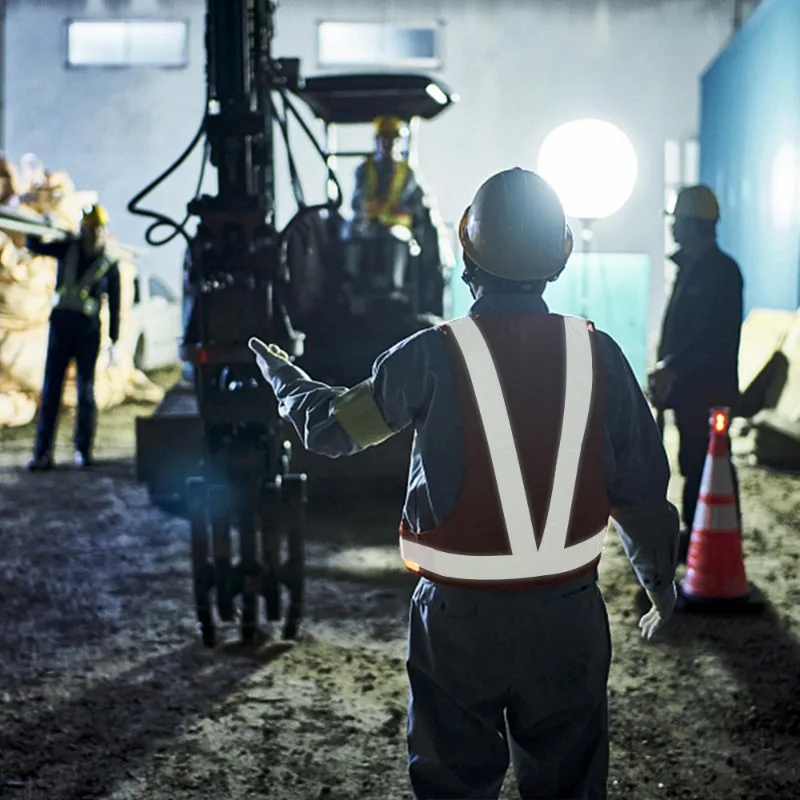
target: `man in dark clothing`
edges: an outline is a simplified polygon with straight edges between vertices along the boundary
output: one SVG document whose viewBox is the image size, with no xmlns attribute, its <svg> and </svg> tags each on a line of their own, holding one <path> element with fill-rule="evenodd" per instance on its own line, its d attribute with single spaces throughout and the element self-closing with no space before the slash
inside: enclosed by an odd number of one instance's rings
<svg viewBox="0 0 800 800">
<path fill-rule="evenodd" d="M 709 439 L 709 409 L 714 406 L 736 407 L 739 396 L 738 358 L 743 310 L 743 278 L 737 263 L 718 248 L 715 229 L 720 216 L 718 201 L 711 189 L 701 185 L 686 188 L 680 192 L 674 209 L 673 236 L 680 249 L 672 258 L 678 268 L 677 278 L 665 313 L 656 367 L 650 376 L 650 393 L 656 408 L 673 410 L 680 438 L 679 465 L 684 478 L 682 516 L 685 528 L 682 534 L 681 559 L 685 560 L 698 499 Z M 738 482 L 732 465 L 737 508 L 739 504 Z"/>
<path fill-rule="evenodd" d="M 120 299 L 120 279 L 118 263 L 107 255 L 105 249 L 107 214 L 102 207 L 95 205 L 84 211 L 79 237 L 72 236 L 60 241 L 45 243 L 36 237 L 28 237 L 27 246 L 32 253 L 58 259 L 55 302 L 50 321 L 50 329 L 44 379 L 34 451 L 29 467 L 33 471 L 50 469 L 53 465 L 53 444 L 66 371 L 72 359 L 76 361 L 78 406 L 74 441 L 76 465 L 83 467 L 91 466 L 96 412 L 93 382 L 101 335 L 99 313 L 102 295 L 107 294 L 109 305 L 111 351 L 110 360 L 114 362 L 114 348 L 119 335 Z"/>
</svg>

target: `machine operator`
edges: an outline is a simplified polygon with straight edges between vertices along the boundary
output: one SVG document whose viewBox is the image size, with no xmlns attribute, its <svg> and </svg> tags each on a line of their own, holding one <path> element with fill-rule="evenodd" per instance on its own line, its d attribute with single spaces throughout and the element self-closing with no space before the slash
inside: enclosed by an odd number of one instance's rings
<svg viewBox="0 0 800 800">
<path fill-rule="evenodd" d="M 638 622 L 646 640 L 668 621 L 674 608 L 678 537 L 678 512 L 667 500 L 669 465 L 656 423 L 631 368 L 617 344 L 585 319 L 551 314 L 541 294 L 562 272 L 574 246 L 562 206 L 552 188 L 535 173 L 516 168 L 494 175 L 481 186 L 459 225 L 466 280 L 475 300 L 468 316 L 414 334 L 378 357 L 371 377 L 350 390 L 317 383 L 291 363 L 276 346 L 251 339 L 260 369 L 277 396 L 281 415 L 292 423 L 307 449 L 331 457 L 353 454 L 413 426 L 416 433 L 406 501 L 400 524 L 400 550 L 406 568 L 421 577 L 411 599 L 407 667 L 410 689 L 408 716 L 409 772 L 415 798 L 497 798 L 511 761 L 522 798 L 593 800 L 605 799 L 609 760 L 607 686 L 611 655 L 609 622 L 597 572 L 610 516 L 652 607 Z"/>
<path fill-rule="evenodd" d="M 407 160 L 398 157 L 397 149 L 404 127 L 403 121 L 396 117 L 382 116 L 374 121 L 376 148 L 375 153 L 369 156 L 357 167 L 355 175 L 355 189 L 352 202 L 354 217 L 353 227 L 356 234 L 368 234 L 375 225 L 386 228 L 399 226 L 411 229 L 414 221 L 414 215 L 421 198 L 421 190 L 416 181 L 413 170 Z"/>
<path fill-rule="evenodd" d="M 398 148 L 405 126 L 401 119 L 389 116 L 380 116 L 374 122 L 376 146 L 375 153 L 369 156 L 357 167 L 355 175 L 355 189 L 352 202 L 354 215 L 350 230 L 346 265 L 349 278 L 359 284 L 367 282 L 384 290 L 403 292 L 409 249 L 416 215 L 422 201 L 423 193 L 407 160 L 399 157 Z M 361 277 L 363 269 L 367 272 L 368 278 Z"/>
<path fill-rule="evenodd" d="M 77 375 L 77 414 L 74 438 L 76 465 L 83 467 L 92 465 L 92 448 L 96 418 L 96 407 L 94 395 L 94 375 L 101 341 L 100 309 L 102 294 L 108 295 L 111 349 L 109 355 L 110 364 L 115 362 L 115 347 L 119 334 L 120 306 L 120 277 L 118 263 L 106 253 L 105 246 L 108 217 L 103 206 L 95 205 L 83 211 L 79 235 L 46 244 L 36 237 L 28 237 L 27 246 L 31 252 L 58 259 L 55 304 L 50 316 L 50 327 L 44 378 L 34 452 L 28 468 L 34 471 L 50 469 L 53 465 L 53 446 L 66 371 L 71 361 L 75 358 Z"/>
<path fill-rule="evenodd" d="M 673 236 L 680 249 L 672 258 L 678 267 L 677 278 L 664 316 L 656 366 L 649 376 L 651 400 L 658 410 L 672 409 L 680 438 L 679 467 L 684 479 L 682 502 L 683 529 L 681 533 L 680 561 L 685 562 L 699 494 L 709 439 L 709 411 L 712 406 L 736 407 L 739 396 L 738 359 L 743 311 L 743 278 L 738 264 L 718 247 L 716 230 L 720 215 L 719 202 L 710 187 L 699 185 L 685 188 L 678 195 L 673 213 Z M 741 509 L 735 467 L 731 464 L 737 509 Z"/>
</svg>

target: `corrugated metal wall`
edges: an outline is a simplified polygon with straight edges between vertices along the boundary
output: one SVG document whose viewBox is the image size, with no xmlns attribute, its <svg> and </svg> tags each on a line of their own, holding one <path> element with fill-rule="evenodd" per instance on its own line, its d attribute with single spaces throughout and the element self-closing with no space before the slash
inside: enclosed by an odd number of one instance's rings
<svg viewBox="0 0 800 800">
<path fill-rule="evenodd" d="M 701 162 L 701 178 L 719 193 L 723 216 L 719 229 L 721 246 L 740 262 L 745 278 L 745 313 L 756 307 L 792 309 L 800 305 L 800 2 L 796 0 L 764 0 L 729 45 L 712 64 L 702 79 Z"/>
</svg>

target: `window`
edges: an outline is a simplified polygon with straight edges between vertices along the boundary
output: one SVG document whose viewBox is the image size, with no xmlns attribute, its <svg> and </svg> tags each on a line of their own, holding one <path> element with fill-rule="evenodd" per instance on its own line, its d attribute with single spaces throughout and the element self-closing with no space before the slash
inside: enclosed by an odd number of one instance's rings
<svg viewBox="0 0 800 800">
<path fill-rule="evenodd" d="M 69 67 L 185 67 L 188 60 L 188 22 L 160 19 L 156 20 L 93 20 L 67 21 L 67 63 Z"/>
<path fill-rule="evenodd" d="M 162 298 L 169 302 L 174 302 L 176 298 L 168 286 L 158 278 L 150 275 L 149 280 L 149 294 L 151 298 Z"/>
<path fill-rule="evenodd" d="M 320 66 L 340 67 L 345 66 L 393 66 L 437 68 L 441 66 L 440 49 L 440 25 L 408 25 L 371 23 L 321 22 L 318 27 L 318 58 Z"/>
</svg>

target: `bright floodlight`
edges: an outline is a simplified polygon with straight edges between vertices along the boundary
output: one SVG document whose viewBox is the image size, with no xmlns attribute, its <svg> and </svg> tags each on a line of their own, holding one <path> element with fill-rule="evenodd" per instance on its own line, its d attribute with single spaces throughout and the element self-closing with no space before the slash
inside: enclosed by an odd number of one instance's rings
<svg viewBox="0 0 800 800">
<path fill-rule="evenodd" d="M 567 216 L 587 220 L 602 219 L 616 213 L 631 196 L 638 174 L 638 160 L 633 146 L 624 133 L 611 123 L 595 119 L 583 119 L 561 125 L 549 134 L 540 150 L 538 168 L 539 174 L 553 186 L 564 206 Z"/>
</svg>

